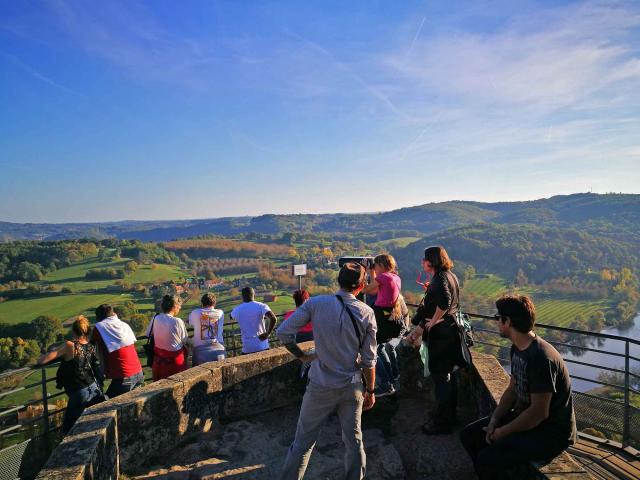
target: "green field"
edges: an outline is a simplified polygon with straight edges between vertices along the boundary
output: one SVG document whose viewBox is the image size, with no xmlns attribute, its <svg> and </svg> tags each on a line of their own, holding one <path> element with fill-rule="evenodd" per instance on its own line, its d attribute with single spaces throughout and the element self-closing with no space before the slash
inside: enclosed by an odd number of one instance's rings
<svg viewBox="0 0 640 480">
<path fill-rule="evenodd" d="M 85 280 L 85 275 L 88 270 L 96 268 L 122 268 L 130 259 L 125 258 L 115 261 L 100 261 L 95 257 L 70 266 L 59 269 L 46 275 L 41 284 L 57 284 L 71 289 L 73 294 L 48 296 L 24 299 L 11 300 L 0 304 L 0 323 L 12 324 L 31 321 L 40 315 L 54 315 L 64 321 L 68 318 L 80 314 L 92 316 L 92 310 L 101 303 L 121 304 L 128 300 L 134 300 L 134 296 L 130 294 L 102 293 L 98 291 L 114 284 L 116 280 Z M 157 264 L 155 265 L 140 265 L 137 271 L 126 276 L 124 280 L 132 284 L 139 283 L 147 284 L 164 282 L 172 280 L 180 280 L 186 275 L 177 266 Z M 143 311 L 149 311 L 153 309 L 153 303 L 139 298 L 138 308 Z"/>
<path fill-rule="evenodd" d="M 0 323 L 14 324 L 24 322 L 30 322 L 40 315 L 55 315 L 63 321 L 75 315 L 88 313 L 91 318 L 93 309 L 102 303 L 120 304 L 133 299 L 132 294 L 70 294 L 66 295 L 36 298 L 11 300 L 0 304 Z"/>
<path fill-rule="evenodd" d="M 577 301 L 561 299 L 543 299 L 536 301 L 534 293 L 533 297 L 536 305 L 537 321 L 541 323 L 560 326 L 567 326 L 574 320 L 577 315 L 581 315 L 587 319 L 598 310 L 602 310 L 605 314 L 610 305 L 605 301 L 591 301 L 585 300 L 581 301 Z"/>
<path fill-rule="evenodd" d="M 106 287 L 113 284 L 115 280 L 93 280 L 89 281 L 84 278 L 88 270 L 98 268 L 112 268 L 119 269 L 123 268 L 128 259 L 122 259 L 117 261 L 107 262 L 100 261 L 94 258 L 83 261 L 68 267 L 62 268 L 47 274 L 41 282 L 43 284 L 58 284 L 64 287 L 68 287 L 75 292 L 98 289 Z"/>
<path fill-rule="evenodd" d="M 418 241 L 423 237 L 399 237 L 397 238 L 393 238 L 377 242 L 381 246 L 393 245 L 398 248 L 403 248 L 412 243 Z"/>
<path fill-rule="evenodd" d="M 541 323 L 560 326 L 567 326 L 579 315 L 588 318 L 598 310 L 606 312 L 612 306 L 605 300 L 594 300 L 562 298 L 554 298 L 548 295 L 537 291 L 533 288 L 527 287 L 517 290 L 518 293 L 530 295 L 533 299 L 536 306 L 537 321 Z M 465 283 L 463 293 L 470 293 L 482 297 L 496 298 L 507 291 L 507 287 L 504 281 L 498 276 L 489 274 L 490 275 L 479 275 L 475 278 Z"/>
<path fill-rule="evenodd" d="M 506 291 L 506 285 L 502 278 L 496 275 L 488 274 L 490 275 L 477 275 L 476 278 L 467 281 L 464 285 L 464 292 L 484 297 L 489 297 L 493 298 L 498 296 Z"/>
<path fill-rule="evenodd" d="M 173 280 L 177 282 L 183 280 L 188 275 L 177 266 L 160 264 L 156 264 L 152 265 L 140 265 L 137 271 L 126 276 L 125 280 L 131 284 L 138 283 L 148 284 L 151 283 L 162 283 Z"/>
</svg>

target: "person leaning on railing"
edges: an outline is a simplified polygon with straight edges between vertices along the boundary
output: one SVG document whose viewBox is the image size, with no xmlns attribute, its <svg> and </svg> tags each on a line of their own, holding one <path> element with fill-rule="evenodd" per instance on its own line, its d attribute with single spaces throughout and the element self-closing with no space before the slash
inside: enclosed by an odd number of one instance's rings
<svg viewBox="0 0 640 480">
<path fill-rule="evenodd" d="M 467 426 L 460 434 L 461 441 L 471 458 L 480 480 L 497 480 L 506 477 L 506 468 L 533 460 L 550 460 L 576 441 L 577 435 L 575 416 L 572 399 L 571 381 L 565 363 L 557 350 L 533 331 L 535 320 L 535 307 L 530 298 L 525 296 L 504 296 L 495 302 L 498 312 L 496 316 L 500 336 L 511 340 L 511 380 L 492 416 L 481 419 Z"/>
<path fill-rule="evenodd" d="M 215 308 L 216 304 L 216 297 L 210 293 L 205 293 L 201 298 L 201 308 L 193 310 L 189 316 L 188 321 L 195 331 L 192 340 L 194 346 L 192 357 L 192 362 L 193 366 L 212 361 L 223 360 L 225 357 L 225 351 L 223 334 L 224 330 L 224 314 L 223 310 Z"/>
<path fill-rule="evenodd" d="M 118 318 L 112 306 L 107 304 L 102 304 L 95 309 L 96 323 L 92 335 L 92 342 L 98 346 L 105 366 L 105 376 L 112 380 L 106 394 L 110 399 L 139 387 L 144 383 L 144 376 L 135 346 L 136 338 L 130 326 Z"/>
<path fill-rule="evenodd" d="M 61 362 L 56 375 L 56 385 L 58 389 L 63 389 L 69 398 L 63 419 L 62 431 L 66 434 L 81 415 L 84 409 L 105 399 L 102 393 L 103 372 L 97 354 L 95 346 L 89 343 L 89 337 L 90 327 L 88 319 L 83 316 L 78 316 L 72 325 L 73 341 L 66 341 L 61 345 L 53 348 L 38 359 L 38 363 L 42 365 L 60 358 Z"/>
<path fill-rule="evenodd" d="M 187 346 L 189 339 L 183 320 L 177 317 L 181 307 L 181 299 L 175 295 L 166 295 L 162 298 L 161 305 L 162 313 L 155 315 L 147 329 L 147 336 L 153 335 L 154 343 L 154 358 L 152 366 L 153 377 L 154 381 L 166 378 L 188 368 L 187 360 L 188 356 Z"/>
<path fill-rule="evenodd" d="M 428 348 L 428 366 L 435 385 L 436 409 L 430 416 L 430 420 L 421 427 L 424 434 L 437 434 L 450 433 L 457 419 L 457 381 L 454 372 L 456 367 L 464 364 L 460 356 L 460 338 L 455 316 L 459 309 L 459 286 L 458 279 L 452 271 L 453 264 L 444 248 L 439 246 L 425 248 L 423 263 L 424 271 L 433 275 L 420 306 L 412 322 L 417 325 L 408 337 L 407 342 L 417 347 L 424 341 Z"/>
</svg>

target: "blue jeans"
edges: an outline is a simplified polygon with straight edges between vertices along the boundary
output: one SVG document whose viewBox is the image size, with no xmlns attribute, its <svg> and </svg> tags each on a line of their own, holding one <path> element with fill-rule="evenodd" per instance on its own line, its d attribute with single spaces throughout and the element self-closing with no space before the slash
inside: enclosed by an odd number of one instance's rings
<svg viewBox="0 0 640 480">
<path fill-rule="evenodd" d="M 62 430 L 64 434 L 68 433 L 83 412 L 85 408 L 92 405 L 100 396 L 100 390 L 95 382 L 88 386 L 72 392 L 66 392 L 69 398 L 66 409 L 64 413 Z"/>
<path fill-rule="evenodd" d="M 379 344 L 377 348 L 378 358 L 376 365 L 376 376 L 379 387 L 383 390 L 388 390 L 399 378 L 399 372 L 396 348 L 399 344 L 401 338 L 395 338 L 383 343 Z"/>
<path fill-rule="evenodd" d="M 141 370 L 140 372 L 129 377 L 122 378 L 118 379 L 112 379 L 109 387 L 106 393 L 108 398 L 113 398 L 117 396 L 135 389 L 142 386 L 144 382 L 144 374 Z"/>
<path fill-rule="evenodd" d="M 208 362 L 221 360 L 225 360 L 225 349 L 219 344 L 212 345 L 204 345 L 198 346 L 193 349 L 192 360 L 192 365 L 195 366 Z"/>
</svg>

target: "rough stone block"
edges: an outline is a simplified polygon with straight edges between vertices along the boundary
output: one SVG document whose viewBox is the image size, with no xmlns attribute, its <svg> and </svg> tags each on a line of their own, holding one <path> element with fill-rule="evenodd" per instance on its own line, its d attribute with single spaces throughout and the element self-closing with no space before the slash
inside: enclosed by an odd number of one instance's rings
<svg viewBox="0 0 640 480">
<path fill-rule="evenodd" d="M 54 451 L 36 479 L 41 480 L 74 479 L 81 480 L 110 480 L 118 478 L 119 473 L 117 413 L 114 409 L 106 412 L 82 415 L 69 433 Z"/>
</svg>

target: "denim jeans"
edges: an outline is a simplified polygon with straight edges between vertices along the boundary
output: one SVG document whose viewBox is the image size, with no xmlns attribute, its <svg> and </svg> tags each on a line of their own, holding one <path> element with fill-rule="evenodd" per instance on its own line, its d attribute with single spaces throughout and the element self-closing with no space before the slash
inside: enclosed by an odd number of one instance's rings
<svg viewBox="0 0 640 480">
<path fill-rule="evenodd" d="M 108 398 L 113 398 L 117 396 L 135 389 L 142 386 L 144 382 L 144 374 L 141 370 L 140 372 L 129 377 L 118 379 L 112 379 L 109 387 L 106 393 Z"/>
<path fill-rule="evenodd" d="M 350 384 L 344 387 L 336 388 L 323 387 L 310 382 L 307 387 L 302 404 L 294 441 L 289 449 L 280 478 L 282 480 L 301 480 L 304 476 L 310 456 L 315 445 L 319 433 L 327 418 L 336 410 L 341 426 L 345 454 L 344 458 L 345 474 L 344 479 L 349 480 L 360 480 L 364 478 L 366 463 L 366 458 L 362 439 L 361 422 L 364 386 L 359 382 Z"/>
<path fill-rule="evenodd" d="M 221 360 L 225 359 L 225 349 L 219 344 L 212 345 L 204 345 L 198 346 L 193 349 L 192 360 L 192 365 L 195 366 L 208 362 Z"/>
<path fill-rule="evenodd" d="M 392 385 L 399 379 L 399 372 L 396 348 L 400 342 L 400 338 L 394 338 L 387 342 L 379 344 L 377 348 L 378 358 L 376 365 L 376 375 L 377 383 L 382 390 L 389 390 Z"/>
<path fill-rule="evenodd" d="M 66 392 L 69 398 L 66 409 L 64 413 L 62 430 L 64 434 L 68 433 L 83 412 L 85 408 L 92 405 L 100 396 L 100 390 L 95 382 L 88 386 L 72 392 Z"/>
</svg>

